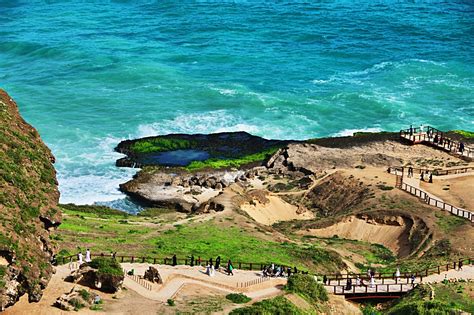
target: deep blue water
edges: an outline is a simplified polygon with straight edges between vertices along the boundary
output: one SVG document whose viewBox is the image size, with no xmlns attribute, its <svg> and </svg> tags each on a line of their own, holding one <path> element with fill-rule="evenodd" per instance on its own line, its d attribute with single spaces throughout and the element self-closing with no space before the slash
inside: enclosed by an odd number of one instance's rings
<svg viewBox="0 0 474 315">
<path fill-rule="evenodd" d="M 189 165 L 193 161 L 203 161 L 210 158 L 210 154 L 206 151 L 190 149 L 186 149 L 184 150 L 176 150 L 164 152 L 154 153 L 148 154 L 139 158 L 138 160 L 140 163 L 167 166 L 185 166 Z"/>
<path fill-rule="evenodd" d="M 135 170 L 115 168 L 114 161 L 119 155 L 111 150 L 122 139 L 174 132 L 203 133 L 219 131 L 242 130 L 269 138 L 298 139 L 350 133 L 355 130 L 397 130 L 410 124 L 430 124 L 442 129 L 474 129 L 474 1 L 314 1 L 309 3 L 254 1 L 26 1 L 0 0 L 0 85 L 16 99 L 25 118 L 37 128 L 56 156 L 62 202 L 91 203 L 97 201 L 113 201 L 124 197 L 117 190 L 118 184 L 129 179 Z"/>
</svg>

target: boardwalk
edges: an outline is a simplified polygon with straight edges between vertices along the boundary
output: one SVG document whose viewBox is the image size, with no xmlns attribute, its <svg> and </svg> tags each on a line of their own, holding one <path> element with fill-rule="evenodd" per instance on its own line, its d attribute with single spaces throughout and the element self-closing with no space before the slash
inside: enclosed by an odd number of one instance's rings
<svg viewBox="0 0 474 315">
<path fill-rule="evenodd" d="M 461 157 L 467 158 L 471 159 L 474 158 L 474 147 L 470 147 L 463 143 L 452 139 L 447 137 L 445 133 L 437 129 L 430 126 L 426 126 L 424 127 L 414 127 L 403 130 L 400 130 L 400 137 L 405 140 L 409 141 L 414 144 L 422 143 L 427 144 L 451 153 Z"/>
</svg>

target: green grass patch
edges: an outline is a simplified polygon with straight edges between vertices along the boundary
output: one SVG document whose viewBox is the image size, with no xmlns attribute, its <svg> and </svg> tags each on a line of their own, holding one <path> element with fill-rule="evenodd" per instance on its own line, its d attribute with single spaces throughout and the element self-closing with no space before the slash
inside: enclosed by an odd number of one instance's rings
<svg viewBox="0 0 474 315">
<path fill-rule="evenodd" d="M 447 214 L 440 211 L 435 211 L 434 213 L 437 219 L 436 223 L 443 231 L 448 232 L 454 230 L 463 225 L 467 224 L 469 222 L 465 219 L 454 215 Z"/>
<path fill-rule="evenodd" d="M 251 298 L 241 293 L 233 293 L 226 295 L 226 298 L 234 303 L 239 304 L 243 304 L 248 302 L 251 301 Z"/>
<path fill-rule="evenodd" d="M 455 314 L 454 310 L 461 310 L 473 314 L 474 312 L 474 301 L 469 295 L 468 290 L 472 290 L 474 288 L 474 284 L 459 282 L 458 283 L 436 284 L 432 284 L 434 291 L 434 299 L 430 301 L 430 294 L 431 290 L 428 286 L 422 285 L 416 288 L 404 297 L 396 301 L 385 310 L 383 314 L 397 315 L 414 314 L 418 314 L 422 315 L 427 314 Z"/>
<path fill-rule="evenodd" d="M 228 314 L 232 315 L 269 315 L 278 314 L 282 315 L 285 314 L 300 315 L 305 313 L 285 298 L 285 297 L 279 296 L 274 298 L 261 301 L 253 304 L 253 305 L 246 307 L 233 310 Z"/>
<path fill-rule="evenodd" d="M 112 259 L 108 257 L 97 257 L 92 260 L 89 264 L 92 268 L 98 269 L 98 272 L 103 274 L 114 275 L 122 276 L 123 275 L 123 271 L 120 265 L 117 261 Z"/>
<path fill-rule="evenodd" d="M 285 289 L 289 292 L 295 293 L 301 296 L 305 299 L 312 304 L 316 304 L 320 302 L 328 301 L 328 297 L 327 292 L 323 285 L 319 283 L 317 283 L 312 275 L 296 274 L 292 274 L 289 278 Z"/>
<path fill-rule="evenodd" d="M 145 153 L 160 152 L 178 150 L 188 149 L 192 147 L 193 143 L 191 141 L 183 139 L 167 138 L 163 138 L 159 137 L 157 138 L 151 138 L 138 140 L 131 145 L 130 148 L 133 152 L 138 153 Z"/>
<path fill-rule="evenodd" d="M 451 131 L 462 136 L 467 139 L 474 139 L 474 132 L 470 131 L 462 130 L 455 130 Z"/>
<path fill-rule="evenodd" d="M 85 205 L 65 204 L 60 205 L 64 213 L 64 210 L 70 210 L 66 213 L 72 212 L 70 213 L 77 213 L 95 215 L 96 217 L 105 216 L 114 216 L 127 217 L 130 215 L 123 211 L 118 210 L 110 208 L 105 206 L 91 205 Z"/>
<path fill-rule="evenodd" d="M 271 148 L 257 153 L 246 155 L 241 157 L 228 159 L 223 159 L 213 158 L 202 161 L 192 161 L 189 165 L 184 167 L 187 171 L 194 171 L 204 169 L 213 169 L 234 168 L 238 168 L 245 165 L 258 162 L 262 162 L 269 158 L 272 155 L 277 152 L 279 148 Z"/>
</svg>

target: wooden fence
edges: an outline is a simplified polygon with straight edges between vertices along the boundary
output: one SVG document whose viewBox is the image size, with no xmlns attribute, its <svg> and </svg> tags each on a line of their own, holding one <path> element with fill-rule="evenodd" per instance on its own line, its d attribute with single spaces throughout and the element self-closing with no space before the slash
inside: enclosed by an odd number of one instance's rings
<svg viewBox="0 0 474 315">
<path fill-rule="evenodd" d="M 423 172 L 425 173 L 429 172 L 430 173 L 434 175 L 432 176 L 441 176 L 457 174 L 462 174 L 474 171 L 474 166 L 469 166 L 471 167 L 454 168 L 448 169 L 435 169 L 419 168 L 413 167 L 410 169 L 412 169 L 414 173 L 419 173 Z M 390 167 L 388 168 L 388 172 L 392 174 L 396 174 L 399 172 L 402 174 L 407 174 L 408 170 L 410 168 L 409 166 L 406 166 L 402 167 Z"/>
<path fill-rule="evenodd" d="M 430 197 L 429 194 L 420 189 L 407 184 L 402 182 L 400 188 L 405 191 L 413 195 L 418 197 L 423 200 L 429 205 L 434 206 L 440 209 L 448 211 L 452 214 L 466 219 L 473 223 L 474 223 L 474 216 L 473 212 L 460 208 L 444 202 L 435 198 Z"/>
</svg>

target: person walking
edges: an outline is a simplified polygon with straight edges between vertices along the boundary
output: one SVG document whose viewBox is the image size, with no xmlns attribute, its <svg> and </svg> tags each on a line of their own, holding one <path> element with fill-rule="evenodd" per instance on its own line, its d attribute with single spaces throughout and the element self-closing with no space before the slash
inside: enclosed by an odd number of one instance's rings
<svg viewBox="0 0 474 315">
<path fill-rule="evenodd" d="M 78 254 L 78 260 L 79 266 L 83 264 L 83 255 L 80 251 Z"/>
<path fill-rule="evenodd" d="M 397 267 L 395 274 L 395 277 L 398 282 L 399 279 L 401 274 L 400 273 L 400 269 Z"/>
<path fill-rule="evenodd" d="M 361 284 L 359 276 L 360 275 L 356 275 L 356 286 L 360 286 Z"/>
<path fill-rule="evenodd" d="M 458 263 L 458 271 L 462 271 L 463 269 L 462 270 L 463 265 L 463 261 L 461 259 Z"/>
<path fill-rule="evenodd" d="M 370 277 L 370 288 L 374 288 L 375 286 L 375 281 L 374 277 Z"/>
<path fill-rule="evenodd" d="M 414 274 L 412 274 L 411 277 L 411 283 L 413 288 L 414 288 L 415 280 L 416 278 Z"/>
<path fill-rule="evenodd" d="M 85 262 L 89 263 L 90 261 L 91 263 L 91 253 L 89 249 L 87 249 L 86 252 L 85 258 Z"/>
<path fill-rule="evenodd" d="M 206 266 L 206 272 L 205 272 L 208 276 L 212 276 L 211 275 L 210 265 L 208 263 Z"/>
<path fill-rule="evenodd" d="M 429 183 L 433 183 L 433 175 L 434 174 L 430 173 L 429 178 Z"/>
<path fill-rule="evenodd" d="M 327 282 L 327 276 L 325 275 L 323 275 L 323 282 L 325 286 Z"/>
<path fill-rule="evenodd" d="M 219 270 L 221 259 L 221 258 L 219 255 L 216 259 L 215 264 L 215 270 Z"/>
<path fill-rule="evenodd" d="M 462 142 L 460 142 L 459 147 L 459 151 L 462 155 L 463 154 L 465 147 L 464 143 Z"/>
<path fill-rule="evenodd" d="M 209 264 L 212 265 L 213 265 L 213 260 L 211 257 L 209 260 Z"/>
<path fill-rule="evenodd" d="M 172 266 L 177 266 L 177 258 L 175 253 L 172 257 Z"/>
<path fill-rule="evenodd" d="M 230 259 L 229 258 L 227 265 L 227 269 L 228 275 L 232 275 L 233 277 L 234 273 L 233 275 L 233 270 L 234 268 Z"/>
<path fill-rule="evenodd" d="M 424 181 L 424 171 L 421 171 L 420 176 L 420 180 L 423 181 Z"/>
<path fill-rule="evenodd" d="M 211 264 L 210 267 L 210 276 L 213 277 L 215 276 L 215 270 L 214 265 Z"/>
<path fill-rule="evenodd" d="M 192 254 L 190 258 L 190 266 L 193 267 L 194 265 L 194 255 Z"/>
<path fill-rule="evenodd" d="M 413 167 L 410 166 L 408 169 L 408 177 L 410 177 L 408 178 L 413 177 Z"/>
<path fill-rule="evenodd" d="M 287 267 L 287 276 L 289 279 L 290 275 L 291 277 L 292 271 L 291 267 Z"/>
</svg>

